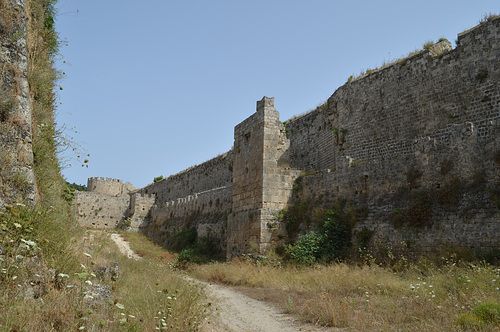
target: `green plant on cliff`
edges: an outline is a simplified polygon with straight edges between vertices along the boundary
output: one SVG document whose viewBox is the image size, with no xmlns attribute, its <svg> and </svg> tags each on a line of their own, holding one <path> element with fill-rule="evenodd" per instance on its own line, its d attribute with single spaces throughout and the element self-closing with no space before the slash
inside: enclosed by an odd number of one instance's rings
<svg viewBox="0 0 500 332">
<path fill-rule="evenodd" d="M 60 166 L 57 152 L 62 142 L 58 138 L 61 133 L 57 131 L 55 120 L 55 106 L 56 96 L 54 92 L 57 81 L 60 76 L 58 72 L 53 66 L 54 57 L 58 51 L 58 37 L 54 27 L 54 18 L 56 13 L 55 0 L 45 0 L 41 1 L 31 1 L 30 6 L 31 12 L 28 29 L 29 66 L 28 79 L 32 93 L 33 144 L 34 166 L 36 181 L 42 204 L 49 206 L 68 206 L 59 204 L 67 186 L 60 173 Z"/>
<path fill-rule="evenodd" d="M 435 43 L 432 41 L 428 41 L 424 43 L 423 48 L 425 50 L 427 50 L 431 48 Z"/>
<path fill-rule="evenodd" d="M 285 133 L 286 137 L 289 137 L 290 130 L 287 126 L 288 121 L 284 121 L 283 124 L 285 131 Z"/>
<path fill-rule="evenodd" d="M 66 181 L 66 184 L 69 188 L 80 191 L 87 191 L 87 187 L 86 185 L 82 185 L 74 183 L 70 183 Z"/>
<path fill-rule="evenodd" d="M 155 183 L 160 181 L 164 179 L 163 175 L 161 175 L 157 177 L 154 177 L 153 182 Z"/>
<path fill-rule="evenodd" d="M 479 22 L 481 24 L 487 22 L 489 22 L 499 17 L 500 17 L 500 15 L 493 13 L 489 12 L 491 13 L 485 13 L 482 17 Z"/>
<path fill-rule="evenodd" d="M 299 191 L 302 187 L 303 176 L 302 175 L 298 177 L 294 180 L 294 183 L 292 188 L 294 192 Z"/>
<path fill-rule="evenodd" d="M 408 226 L 417 228 L 427 226 L 425 227 L 431 226 L 430 221 L 431 221 L 433 200 L 431 193 L 424 191 L 417 191 L 412 193 L 412 200 L 410 205 L 406 211 L 406 215 L 405 222 Z"/>
<path fill-rule="evenodd" d="M 368 229 L 365 225 L 361 230 L 356 233 L 355 238 L 355 242 L 359 249 L 364 249 L 368 248 L 370 242 L 374 232 L 375 231 Z"/>
</svg>

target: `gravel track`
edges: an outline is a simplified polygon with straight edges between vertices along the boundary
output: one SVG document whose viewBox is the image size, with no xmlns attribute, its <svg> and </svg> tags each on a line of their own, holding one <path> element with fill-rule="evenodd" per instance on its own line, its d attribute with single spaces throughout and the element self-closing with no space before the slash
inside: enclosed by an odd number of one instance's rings
<svg viewBox="0 0 500 332">
<path fill-rule="evenodd" d="M 243 294 L 224 286 L 212 284 L 185 276 L 187 280 L 203 285 L 213 308 L 212 314 L 201 329 L 202 332 L 288 332 L 303 331 L 308 332 L 331 331 L 339 331 L 336 329 L 326 329 L 303 323 L 296 320 L 290 315 L 281 312 L 275 308 L 263 302 L 251 298 Z M 112 240 L 116 243 L 120 251 L 131 259 L 140 259 L 142 258 L 132 251 L 128 242 L 124 240 L 120 234 L 114 233 L 110 235 Z"/>
</svg>

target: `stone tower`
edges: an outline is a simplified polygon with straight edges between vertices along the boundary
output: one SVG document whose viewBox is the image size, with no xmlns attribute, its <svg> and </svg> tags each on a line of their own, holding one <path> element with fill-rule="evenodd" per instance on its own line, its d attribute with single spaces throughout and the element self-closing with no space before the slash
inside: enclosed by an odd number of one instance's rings
<svg viewBox="0 0 500 332">
<path fill-rule="evenodd" d="M 228 220 L 227 235 L 227 256 L 231 257 L 249 251 L 250 247 L 255 247 L 260 252 L 266 252 L 271 246 L 272 236 L 277 213 L 286 206 L 291 196 L 294 179 L 298 176 L 299 171 L 291 171 L 288 166 L 286 155 L 289 144 L 283 124 L 279 120 L 279 114 L 274 107 L 274 98 L 265 97 L 257 103 L 257 111 L 250 117 L 235 127 L 234 138 L 233 183 L 233 200 L 232 213 Z"/>
</svg>

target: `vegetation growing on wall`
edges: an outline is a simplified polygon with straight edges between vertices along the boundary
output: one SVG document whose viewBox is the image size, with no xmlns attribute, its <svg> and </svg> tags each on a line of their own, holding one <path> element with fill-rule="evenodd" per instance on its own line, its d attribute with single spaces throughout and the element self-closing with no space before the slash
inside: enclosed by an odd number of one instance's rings
<svg viewBox="0 0 500 332">
<path fill-rule="evenodd" d="M 395 208 L 390 212 L 389 219 L 393 227 L 397 229 L 408 228 L 418 229 L 431 227 L 437 222 L 436 213 L 443 210 L 448 213 L 460 213 L 461 217 L 465 218 L 469 218 L 474 210 L 483 208 L 490 203 L 496 204 L 500 184 L 487 184 L 484 172 L 479 171 L 474 174 L 471 179 L 465 179 L 457 177 L 450 177 L 439 184 L 438 188 L 420 188 L 416 189 L 417 178 L 421 178 L 421 172 L 414 170 L 407 174 L 417 174 L 419 177 L 408 176 L 408 186 L 400 187 L 391 200 Z M 451 171 L 452 167 L 450 163 L 444 162 L 441 166 L 441 173 L 443 176 L 447 174 Z M 467 197 L 484 197 L 475 202 L 473 206 L 467 206 Z"/>
<path fill-rule="evenodd" d="M 310 264 L 316 262 L 328 262 L 345 259 L 349 254 L 349 249 L 354 245 L 361 247 L 367 246 L 373 232 L 365 227 L 361 232 L 353 232 L 353 228 L 360 220 L 364 220 L 368 214 L 367 208 L 363 206 L 355 207 L 352 202 L 344 199 L 338 199 L 332 204 L 332 208 L 328 209 L 321 208 L 311 200 L 298 201 L 287 209 L 282 210 L 276 217 L 284 223 L 290 243 L 284 247 L 285 257 L 300 264 Z"/>
<path fill-rule="evenodd" d="M 350 83 L 354 81 L 367 76 L 371 74 L 394 65 L 398 64 L 404 66 L 409 58 L 422 52 L 422 50 L 428 50 L 435 45 L 435 41 L 426 41 L 423 45 L 421 50 L 417 49 L 400 58 L 395 60 L 389 61 L 384 60 L 381 66 L 373 69 L 369 68 L 365 70 L 362 70 L 358 76 L 353 75 L 349 76 L 346 83 Z M 445 38 L 439 38 L 438 42 L 449 41 Z M 440 57 L 444 55 L 445 51 L 441 51 L 441 53 L 435 55 Z M 494 17 L 489 19 L 490 20 L 494 18 Z"/>
<path fill-rule="evenodd" d="M 299 236 L 296 242 L 286 248 L 286 252 L 290 255 L 291 259 L 301 264 L 309 264 L 317 261 L 330 262 L 344 258 L 346 254 L 345 251 L 352 245 L 351 241 L 352 233 L 352 226 L 344 214 L 337 210 L 326 210 L 320 212 L 315 221 L 317 225 L 316 230 Z"/>
<path fill-rule="evenodd" d="M 184 229 L 173 235 L 169 239 L 167 245 L 168 249 L 178 252 L 178 263 L 184 263 L 188 262 L 195 263 L 202 263 L 209 262 L 213 260 L 219 260 L 223 259 L 222 251 L 220 245 L 216 239 L 211 237 L 199 237 L 197 233 L 196 227 L 189 227 L 191 228 Z"/>
</svg>

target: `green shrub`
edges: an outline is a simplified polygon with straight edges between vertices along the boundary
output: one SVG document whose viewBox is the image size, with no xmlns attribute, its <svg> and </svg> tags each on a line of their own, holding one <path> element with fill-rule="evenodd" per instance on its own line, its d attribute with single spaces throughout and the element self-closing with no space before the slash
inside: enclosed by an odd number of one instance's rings
<svg viewBox="0 0 500 332">
<path fill-rule="evenodd" d="M 222 252 L 218 239 L 211 237 L 198 237 L 196 227 L 190 227 L 179 232 L 170 238 L 168 248 L 179 253 L 177 260 L 180 263 L 188 262 L 197 264 L 206 263 L 215 260 L 220 260 L 224 258 Z"/>
<path fill-rule="evenodd" d="M 406 174 L 406 176 L 407 182 L 411 189 L 417 187 L 417 183 L 420 178 L 421 178 L 423 174 L 422 171 L 418 170 L 413 166 L 409 168 Z"/>
<path fill-rule="evenodd" d="M 440 171 L 441 175 L 445 176 L 446 175 L 451 171 L 453 170 L 454 166 L 454 164 L 452 160 L 448 159 L 442 161 L 440 167 Z"/>
<path fill-rule="evenodd" d="M 491 330 L 486 326 L 496 325 L 496 326 L 500 325 L 500 304 L 490 302 L 478 304 L 476 307 L 475 306 L 472 312 L 466 312 L 459 315 L 455 320 L 455 324 L 460 326 L 464 328 L 475 330 L 480 329 L 480 330 L 484 329 Z"/>
<path fill-rule="evenodd" d="M 154 177 L 153 182 L 155 183 L 160 181 L 164 179 L 163 175 L 161 175 L 157 177 Z"/>
<path fill-rule="evenodd" d="M 351 227 L 344 216 L 336 210 L 328 210 L 320 220 L 321 224 L 319 231 L 323 239 L 320 253 L 321 259 L 328 261 L 332 261 L 343 258 L 345 250 L 351 246 Z"/>
<path fill-rule="evenodd" d="M 321 213 L 314 222 L 318 225 L 316 230 L 299 236 L 296 242 L 286 248 L 286 252 L 292 261 L 301 264 L 310 264 L 317 261 L 322 261 L 329 262 L 344 258 L 346 250 L 351 246 L 351 240 L 352 234 L 351 225 L 348 221 L 345 215 L 337 210 L 326 210 Z"/>
<path fill-rule="evenodd" d="M 392 223 L 393 227 L 397 229 L 401 228 L 404 224 L 405 220 L 405 214 L 401 209 L 397 208 L 393 210 L 390 215 L 390 220 Z"/>
<path fill-rule="evenodd" d="M 196 242 L 197 238 L 197 232 L 196 227 L 192 227 L 180 231 L 171 237 L 168 247 L 173 250 L 179 252 L 183 250 L 193 246 Z"/>
<path fill-rule="evenodd" d="M 356 235 L 356 245 L 360 248 L 362 249 L 367 248 L 374 232 L 373 230 L 369 230 L 365 225 Z"/>
<path fill-rule="evenodd" d="M 294 181 L 293 188 L 292 186 L 293 191 L 299 191 L 302 187 L 302 182 L 303 178 L 304 177 L 301 176 L 297 177 Z"/>
<path fill-rule="evenodd" d="M 291 240 L 295 239 L 298 234 L 301 225 L 310 225 L 312 221 L 311 217 L 312 213 L 312 204 L 310 200 L 305 200 L 307 201 L 299 202 L 291 206 L 286 210 L 281 210 L 277 217 L 283 222 L 284 222 L 288 237 Z"/>
<path fill-rule="evenodd" d="M 493 159 L 499 167 L 500 165 L 500 150 L 496 150 L 494 154 Z"/>
<path fill-rule="evenodd" d="M 70 183 L 66 181 L 66 185 L 70 188 L 75 189 L 73 190 L 83 191 L 87 191 L 87 186 L 83 185 L 81 185 L 74 183 Z"/>
<path fill-rule="evenodd" d="M 488 302 L 490 303 L 484 303 L 480 304 L 475 307 L 473 313 L 478 317 L 480 321 L 487 323 L 498 324 L 500 324 L 500 304 L 494 303 Z"/>
<path fill-rule="evenodd" d="M 464 189 L 465 185 L 459 178 L 454 178 L 448 183 L 437 191 L 436 201 L 447 211 L 453 211 L 454 207 L 458 207 L 460 198 Z"/>
<path fill-rule="evenodd" d="M 192 262 L 196 263 L 197 261 L 196 257 L 197 257 L 195 248 L 190 247 L 192 248 L 187 248 L 181 251 L 178 255 L 178 256 L 177 260 L 180 262 Z"/>
<path fill-rule="evenodd" d="M 1 91 L 0 94 L 0 122 L 4 122 L 7 121 L 7 120 L 14 109 L 15 105 L 15 100 L 13 96 L 9 93 L 5 91 Z"/>
<path fill-rule="evenodd" d="M 287 126 L 287 121 L 284 121 L 283 124 L 285 130 L 285 134 L 288 139 L 290 131 L 290 130 Z"/>
<path fill-rule="evenodd" d="M 480 328 L 483 324 L 483 323 L 474 313 L 470 312 L 466 312 L 457 316 L 456 321 L 455 319 L 455 324 L 464 328 L 475 330 Z"/>
<path fill-rule="evenodd" d="M 186 263 L 186 262 L 198 264 L 206 263 L 210 262 L 214 260 L 223 260 L 222 252 L 221 248 L 217 240 L 211 237 L 201 237 L 196 239 L 195 243 L 179 252 L 177 260 L 178 263 Z"/>
<path fill-rule="evenodd" d="M 324 240 L 323 236 L 315 232 L 311 232 L 307 234 L 300 235 L 297 241 L 293 245 L 289 245 L 285 250 L 292 260 L 300 264 L 311 264 L 317 261 L 318 258 L 320 258 L 321 245 L 323 244 Z"/>
</svg>

